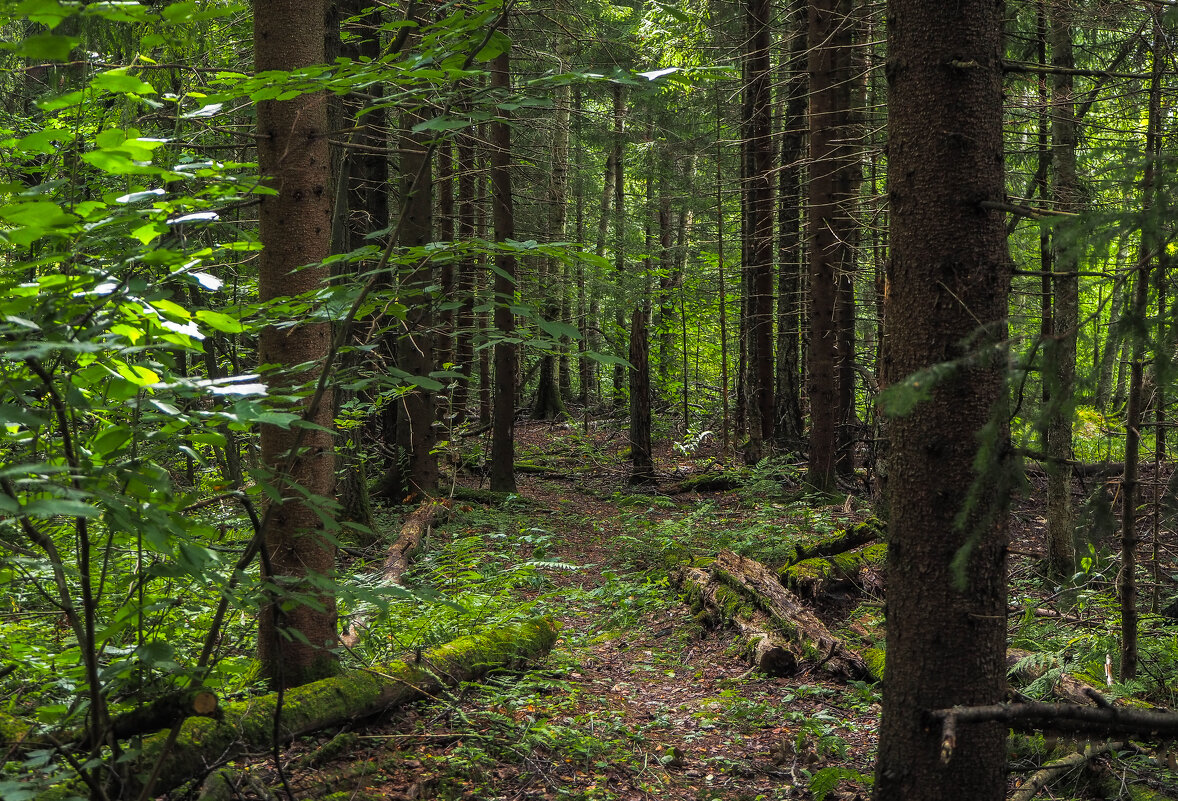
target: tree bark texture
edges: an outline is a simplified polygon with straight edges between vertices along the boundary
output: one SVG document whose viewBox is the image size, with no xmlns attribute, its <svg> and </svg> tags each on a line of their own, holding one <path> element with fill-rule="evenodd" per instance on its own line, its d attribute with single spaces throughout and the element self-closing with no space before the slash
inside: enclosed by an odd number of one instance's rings
<svg viewBox="0 0 1178 801">
<path fill-rule="evenodd" d="M 1069 578 L 1075 572 L 1074 537 L 1075 517 L 1072 499 L 1072 471 L 1064 465 L 1073 458 L 1072 444 L 1077 341 L 1079 321 L 1079 271 L 1083 245 L 1079 233 L 1060 225 L 1051 235 L 1052 296 L 1051 334 L 1045 345 L 1045 362 L 1051 373 L 1046 411 L 1046 450 L 1048 455 L 1047 506 L 1047 557 L 1049 569 L 1054 576 Z M 1076 161 L 1077 129 L 1072 76 L 1065 71 L 1075 67 L 1071 34 L 1072 8 L 1066 3 L 1052 3 L 1049 8 L 1048 31 L 1051 49 L 1051 65 L 1062 70 L 1051 76 L 1051 101 L 1052 199 L 1057 210 L 1074 213 L 1079 210 L 1080 198 Z"/>
<path fill-rule="evenodd" d="M 335 487 L 333 443 L 331 437 L 333 402 L 329 389 L 309 412 L 309 419 L 324 430 L 261 426 L 261 457 L 282 497 L 266 512 L 262 537 L 266 554 L 267 580 L 275 586 L 275 596 L 264 605 L 259 618 L 259 657 L 264 675 L 275 685 L 295 686 L 333 673 L 337 662 L 332 650 L 336 642 L 334 593 L 324 585 L 334 570 L 335 550 L 313 505 L 315 498 L 333 500 Z M 332 213 L 326 95 L 315 92 L 287 100 L 259 102 L 257 112 L 259 167 L 264 180 L 277 194 L 260 196 L 259 236 L 263 245 L 259 267 L 259 297 L 262 302 L 317 291 L 328 277 L 328 269 L 319 265 L 330 250 Z M 289 0 L 260 0 L 256 8 L 254 38 L 256 71 L 289 70 L 323 62 L 325 53 L 325 7 L 322 1 L 296 2 Z M 332 327 L 325 321 L 284 328 L 266 327 L 259 338 L 259 362 L 278 366 L 319 365 L 329 353 Z M 277 373 L 270 378 L 273 394 L 286 394 L 298 387 L 315 386 L 320 367 L 313 367 L 296 375 Z M 285 597 L 296 593 L 314 599 L 283 610 Z M 299 632 L 298 637 L 280 633 L 283 629 Z"/>
<path fill-rule="evenodd" d="M 516 492 L 514 467 L 514 433 L 518 347 L 515 343 L 502 341 L 494 345 L 494 394 L 491 462 L 489 468 L 490 488 L 498 492 Z M 490 149 L 491 199 L 495 242 L 501 245 L 515 237 L 515 227 L 511 169 L 511 137 L 509 122 L 501 117 L 490 123 Z M 496 270 L 494 281 L 494 328 L 497 336 L 508 338 L 513 336 L 515 321 L 512 309 L 517 297 L 516 286 L 517 264 L 515 254 L 498 251 L 495 256 Z M 491 62 L 490 84 L 493 90 L 505 94 L 510 90 L 510 54 L 504 51 Z"/>
<path fill-rule="evenodd" d="M 890 419 L 887 591 L 888 650 L 875 789 L 877 801 L 1001 801 L 1005 791 L 1005 727 L 991 723 L 962 729 L 951 759 L 943 762 L 939 732 L 928 726 L 927 711 L 957 704 L 994 704 L 1005 693 L 1007 498 L 1013 471 L 1009 469 L 1004 352 L 1010 273 L 1003 216 L 978 204 L 1004 201 L 1002 122 L 1002 1 L 889 0 L 888 7 L 889 200 L 891 211 L 891 259 L 888 271 L 885 379 L 893 398 L 907 396 L 911 405 Z"/>
<path fill-rule="evenodd" d="M 802 292 L 802 275 L 805 265 L 802 229 L 802 161 L 804 156 L 807 102 L 806 48 L 807 44 L 807 9 L 804 2 L 798 2 L 793 16 L 789 55 L 785 65 L 784 88 L 786 95 L 782 136 L 778 196 L 778 267 L 776 382 L 775 406 L 777 417 L 774 428 L 776 444 L 784 450 L 796 452 L 803 448 L 804 438 L 801 404 L 802 374 L 800 360 L 802 342 L 801 321 L 805 305 Z"/>
<path fill-rule="evenodd" d="M 429 494 L 436 488 L 438 480 L 437 458 L 433 451 L 436 443 L 434 398 L 432 392 L 420 386 L 414 386 L 396 401 L 400 407 L 397 415 L 395 457 L 387 484 L 387 494 L 394 502 L 413 494 Z M 399 242 L 405 252 L 413 248 L 421 248 L 434 240 L 433 175 L 428 132 L 415 133 L 411 129 L 426 118 L 421 110 L 407 111 L 402 118 L 402 133 L 399 147 L 401 182 L 402 223 Z M 413 254 L 411 264 L 403 269 L 399 290 L 400 299 L 406 308 L 403 327 L 397 325 L 396 358 L 398 368 L 413 377 L 429 377 L 434 369 L 433 301 L 429 289 L 435 279 L 428 255 L 420 251 Z"/>
<path fill-rule="evenodd" d="M 772 104 L 771 28 L 771 0 L 746 0 L 745 113 L 744 141 L 747 152 L 747 175 L 744 204 L 747 245 L 748 296 L 746 330 L 748 341 L 748 367 L 747 400 L 750 411 L 747 461 L 755 463 L 765 456 L 763 449 L 772 439 L 775 420 L 774 403 L 773 310 L 774 242 Z"/>
<path fill-rule="evenodd" d="M 810 136 L 811 162 L 809 180 L 810 301 L 809 386 L 811 421 L 809 449 L 808 483 L 817 489 L 830 492 L 835 486 L 835 467 L 839 397 L 836 364 L 839 355 L 838 302 L 840 284 L 845 285 L 843 273 L 851 268 L 852 256 L 847 241 L 849 195 L 847 161 L 851 152 L 848 126 L 851 92 L 852 0 L 811 0 L 809 7 Z"/>
<path fill-rule="evenodd" d="M 647 315 L 644 303 L 640 302 L 633 312 L 629 346 L 630 376 L 630 430 L 631 468 L 628 482 L 632 485 L 645 485 L 655 483 L 656 479 L 653 462 L 651 424 L 651 391 Z"/>
</svg>

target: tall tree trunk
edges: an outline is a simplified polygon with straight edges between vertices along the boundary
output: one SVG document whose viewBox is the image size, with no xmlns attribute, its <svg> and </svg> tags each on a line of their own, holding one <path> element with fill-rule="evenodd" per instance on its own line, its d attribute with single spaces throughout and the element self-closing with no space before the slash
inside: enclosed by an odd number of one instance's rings
<svg viewBox="0 0 1178 801">
<path fill-rule="evenodd" d="M 263 673 L 274 685 L 292 687 L 328 675 L 336 670 L 335 598 L 324 579 L 333 575 L 335 556 L 333 541 L 324 531 L 316 504 L 334 498 L 334 447 L 329 433 L 334 405 L 329 389 L 306 414 L 321 429 L 283 428 L 269 424 L 261 426 L 261 456 L 280 497 L 265 514 L 262 536 L 267 580 L 279 589 L 263 606 L 259 618 L 259 656 Z M 320 265 L 330 250 L 332 211 L 326 98 L 322 92 L 280 101 L 261 101 L 257 108 L 258 153 L 261 175 L 276 194 L 260 196 L 259 236 L 263 246 L 259 267 L 259 299 L 265 302 L 321 289 L 329 271 Z M 296 70 L 325 60 L 325 6 L 321 1 L 259 0 L 255 9 L 255 70 Z M 291 327 L 266 327 L 259 338 L 259 361 L 282 366 L 320 365 L 330 350 L 331 328 L 328 322 L 303 322 Z M 276 374 L 271 380 L 273 395 L 286 394 L 297 386 L 318 382 L 320 366 L 296 374 Z"/>
<path fill-rule="evenodd" d="M 466 418 L 474 352 L 476 289 L 474 258 L 465 254 L 458 262 L 456 282 L 459 306 L 455 315 L 455 328 L 454 361 L 461 376 L 456 383 L 452 397 L 454 426 L 462 426 Z M 469 242 L 476 239 L 475 147 L 473 138 L 469 131 L 463 130 L 456 139 L 457 203 L 457 237 L 460 242 Z"/>
<path fill-rule="evenodd" d="M 1002 801 L 1006 793 L 1006 727 L 995 722 L 959 728 L 952 754 L 941 755 L 941 728 L 928 726 L 927 711 L 957 705 L 1000 703 L 1005 693 L 1007 503 L 1015 473 L 1008 461 L 1007 399 L 1001 343 L 1007 339 L 1006 321 L 1011 269 L 1002 214 L 980 205 L 1005 200 L 1002 128 L 1002 4 L 987 0 L 888 0 L 889 202 L 892 209 L 885 374 L 895 414 L 890 421 L 887 620 L 888 650 L 875 787 L 876 801 Z"/>
<path fill-rule="evenodd" d="M 619 285 L 619 293 L 624 297 L 623 277 L 625 273 L 626 261 L 625 237 L 626 221 L 625 196 L 625 129 L 626 103 L 624 89 L 619 83 L 613 86 L 613 160 L 615 172 L 613 185 L 614 193 L 614 255 L 616 279 Z M 619 356 L 625 352 L 625 339 L 624 300 L 620 297 L 615 307 L 614 328 L 618 342 L 616 350 Z M 619 363 L 614 365 L 613 378 L 613 406 L 620 408 L 625 400 L 625 367 Z"/>
<path fill-rule="evenodd" d="M 614 194 L 613 183 L 615 177 L 614 152 L 606 155 L 603 172 L 601 201 L 600 199 L 597 233 L 594 252 L 598 259 L 605 259 L 609 226 L 611 198 Z M 600 295 L 595 289 L 587 288 L 588 298 L 588 310 L 582 329 L 582 341 L 589 351 L 597 351 L 600 346 L 598 327 L 601 323 L 600 316 Z M 582 402 L 588 403 L 591 397 L 597 397 L 599 377 L 598 362 L 582 354 L 581 361 L 581 384 Z"/>
<path fill-rule="evenodd" d="M 514 467 L 514 431 L 518 346 L 502 340 L 494 346 L 494 402 L 491 461 L 489 471 L 491 490 L 501 492 L 516 492 Z M 490 165 L 493 221 L 495 241 L 501 244 L 515 237 L 515 228 L 511 170 L 511 139 L 509 122 L 502 116 L 490 123 Z M 516 302 L 516 258 L 512 253 L 498 252 L 495 257 L 496 271 L 494 282 L 494 322 L 497 335 L 504 338 L 512 337 L 515 326 L 513 307 Z M 490 83 L 492 90 L 505 97 L 510 91 L 510 54 L 505 52 L 493 59 L 490 66 Z"/>
<path fill-rule="evenodd" d="M 851 93 L 851 23 L 853 7 L 851 0 L 811 0 L 809 8 L 810 132 L 811 161 L 809 182 L 810 298 L 809 391 L 811 411 L 808 484 L 824 492 L 835 489 L 835 469 L 840 402 L 836 364 L 839 358 L 840 322 L 846 327 L 848 309 L 847 288 L 839 289 L 845 272 L 850 267 L 850 256 L 845 237 L 847 208 L 846 161 L 849 148 L 847 124 Z"/>
<path fill-rule="evenodd" d="M 750 411 L 748 444 L 745 456 L 747 462 L 755 463 L 764 457 L 766 444 L 772 442 L 774 422 L 773 293 L 774 248 L 773 176 L 771 30 L 771 0 L 746 0 L 746 65 L 744 139 L 747 150 L 747 180 L 744 184 L 748 258 L 745 268 L 748 273 L 747 333 L 748 337 L 748 407 Z"/>
<path fill-rule="evenodd" d="M 1047 491 L 1047 557 L 1049 570 L 1056 577 L 1070 577 L 1075 571 L 1073 538 L 1075 522 L 1071 491 L 1071 469 L 1065 464 L 1073 458 L 1072 439 L 1077 339 L 1079 323 L 1079 285 L 1077 272 L 1080 268 L 1081 242 L 1078 232 L 1061 227 L 1053 231 L 1051 261 L 1053 288 L 1052 330 L 1045 351 L 1045 368 L 1053 371 L 1046 413 L 1046 449 L 1049 456 Z M 1052 75 L 1052 194 L 1057 210 L 1071 212 L 1079 211 L 1080 193 L 1076 169 L 1077 129 L 1071 70 L 1075 67 L 1071 37 L 1072 13 L 1068 3 L 1053 3 L 1050 8 L 1049 31 L 1051 50 L 1051 65 L 1060 70 Z"/>
<path fill-rule="evenodd" d="M 387 113 L 384 109 L 371 109 L 361 116 L 365 101 L 357 95 L 346 95 L 335 107 L 341 109 L 341 118 L 332 120 L 332 129 L 351 129 L 354 148 L 339 147 L 332 155 L 332 165 L 339 165 L 334 195 L 337 200 L 333 228 L 333 253 L 353 252 L 364 245 L 368 234 L 387 228 L 389 224 L 387 135 L 385 129 Z M 339 53 L 328 52 L 326 60 L 331 63 L 337 54 L 355 61 L 380 58 L 381 49 L 381 10 L 368 5 L 364 0 L 343 0 L 339 13 L 331 15 L 334 31 L 327 46 Z M 352 426 L 341 432 L 339 487 L 340 518 L 371 528 L 373 523 L 364 450 L 361 446 L 364 428 L 375 423 L 371 418 L 365 427 Z M 374 267 L 370 261 L 357 263 L 341 261 L 336 279 L 352 281 Z M 340 370 L 345 373 L 356 369 L 366 357 L 363 351 L 357 350 L 340 357 Z M 337 412 L 355 393 L 337 388 L 333 396 Z M 346 30 L 340 28 L 340 17 L 351 20 Z M 353 344 L 360 344 L 360 337 L 353 332 Z M 376 95 L 382 94 L 379 87 L 372 87 Z"/>
<path fill-rule="evenodd" d="M 567 201 L 568 191 L 571 88 L 566 83 L 554 89 L 554 125 L 547 195 L 547 236 L 549 241 L 564 241 L 567 224 Z M 558 419 L 567 415 L 558 381 L 558 363 L 555 353 L 542 353 L 538 383 L 532 415 L 534 419 Z M 544 257 L 540 274 L 540 289 L 544 294 L 544 316 L 550 320 L 561 320 L 562 298 L 567 291 L 563 281 L 558 280 L 561 268 L 560 261 L 554 257 Z M 564 71 L 572 54 L 573 41 L 568 37 L 562 36 L 556 48 L 558 70 Z M 561 14 L 562 2 L 556 2 L 557 15 Z M 559 341 L 556 350 L 562 350 Z"/>
<path fill-rule="evenodd" d="M 1126 422 L 1125 465 L 1122 486 L 1121 567 L 1117 579 L 1117 588 L 1120 596 L 1122 637 L 1120 675 L 1122 681 L 1136 678 L 1138 658 L 1138 623 L 1136 570 L 1137 562 L 1137 512 L 1138 468 L 1143 410 L 1143 368 L 1150 273 L 1164 245 L 1157 229 L 1157 222 L 1150 213 L 1157 204 L 1157 163 L 1160 155 L 1161 135 L 1161 81 L 1163 66 L 1163 48 L 1165 40 L 1158 9 L 1151 9 L 1154 19 L 1152 63 L 1144 166 L 1142 184 L 1142 229 L 1131 315 L 1136 330 L 1130 346 L 1132 350 Z"/>
<path fill-rule="evenodd" d="M 729 366 L 727 317 L 728 293 L 725 270 L 725 219 L 723 199 L 723 173 L 721 135 L 721 93 L 718 85 L 715 94 L 716 104 L 715 131 L 716 153 L 715 193 L 716 199 L 716 222 L 717 236 L 716 243 L 719 290 L 719 312 L 721 367 L 722 436 L 723 458 L 726 462 L 730 453 Z"/>
<path fill-rule="evenodd" d="M 438 466 L 435 452 L 435 405 L 433 393 L 419 384 L 397 400 L 396 436 L 393 462 L 384 480 L 383 493 L 397 502 L 411 494 L 435 492 L 438 480 Z M 434 220 L 432 170 L 429 132 L 413 132 L 413 127 L 426 119 L 424 110 L 404 112 L 399 147 L 402 214 L 399 242 L 403 249 L 422 248 L 434 240 Z M 433 302 L 429 287 L 435 282 L 429 256 L 419 251 L 401 277 L 399 298 L 406 307 L 405 318 L 396 341 L 397 367 L 412 377 L 428 378 L 434 369 Z"/>
<path fill-rule="evenodd" d="M 804 439 L 800 394 L 802 377 L 800 368 L 802 301 L 801 281 L 804 264 L 801 205 L 802 201 L 802 162 L 804 154 L 807 98 L 806 48 L 807 44 L 807 6 L 804 0 L 795 4 L 791 22 L 793 29 L 783 78 L 785 95 L 778 194 L 778 313 L 775 408 L 778 414 L 774 429 L 777 446 L 788 451 L 799 451 Z"/>
<path fill-rule="evenodd" d="M 862 174 L 859 147 L 863 132 L 861 121 L 867 78 L 861 50 L 854 48 L 862 5 L 853 4 L 832 42 L 837 49 L 832 54 L 836 62 L 841 108 L 836 129 L 837 149 L 832 155 L 832 167 L 837 169 L 837 212 L 831 222 L 838 245 L 839 262 L 836 268 L 836 346 L 837 422 L 835 468 L 839 475 L 849 478 L 853 475 L 855 463 L 855 447 L 858 440 L 858 422 L 855 401 L 856 304 L 855 299 L 855 275 L 857 271 L 857 254 L 861 233 L 856 217 Z"/>
</svg>

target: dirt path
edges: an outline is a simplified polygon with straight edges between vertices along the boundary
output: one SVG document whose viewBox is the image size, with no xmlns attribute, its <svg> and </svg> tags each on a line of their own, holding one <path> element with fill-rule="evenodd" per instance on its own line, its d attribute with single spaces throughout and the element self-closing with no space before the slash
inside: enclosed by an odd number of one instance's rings
<svg viewBox="0 0 1178 801">
<path fill-rule="evenodd" d="M 557 453 L 546 462 L 557 472 L 520 476 L 524 536 L 515 538 L 516 560 L 579 566 L 574 570 L 545 570 L 542 585 L 522 593 L 562 622 L 562 636 L 548 660 L 528 673 L 498 676 L 426 706 L 395 712 L 387 719 L 357 730 L 344 753 L 311 759 L 327 737 L 297 745 L 288 752 L 289 782 L 296 797 L 323 797 L 333 790 L 342 798 L 425 799 L 767 799 L 808 798 L 851 799 L 868 795 L 865 786 L 830 769 L 868 771 L 879 704 L 872 688 L 841 686 L 807 674 L 786 680 L 754 675 L 734 651 L 732 632 L 703 630 L 667 581 L 665 566 L 656 563 L 667 534 L 651 527 L 661 524 L 668 530 L 702 503 L 698 496 L 644 499 L 615 492 L 623 487 L 620 459 L 597 456 L 574 431 L 527 425 L 522 433 L 522 458 Z M 706 526 L 742 524 L 740 511 L 726 500 L 712 498 Z M 445 527 L 441 539 L 478 535 L 481 517 L 461 518 L 458 525 Z M 671 477 L 676 463 L 665 453 L 659 467 Z M 271 785 L 279 777 L 262 763 L 257 767 Z M 608 447 L 608 434 L 594 438 L 592 448 Z"/>
</svg>

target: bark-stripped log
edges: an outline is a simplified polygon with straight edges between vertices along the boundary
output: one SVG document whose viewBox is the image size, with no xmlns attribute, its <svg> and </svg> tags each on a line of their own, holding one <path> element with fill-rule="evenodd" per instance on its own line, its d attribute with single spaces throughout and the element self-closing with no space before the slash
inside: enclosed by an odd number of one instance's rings
<svg viewBox="0 0 1178 801">
<path fill-rule="evenodd" d="M 685 592 L 692 602 L 693 608 L 703 608 L 711 617 L 719 618 L 719 622 L 733 625 L 746 640 L 748 658 L 757 669 L 769 675 L 790 676 L 797 672 L 800 649 L 775 632 L 772 622 L 767 614 L 751 605 L 736 591 L 719 583 L 704 568 L 684 567 L 675 572 L 673 579 Z"/>
<path fill-rule="evenodd" d="M 406 519 L 397 538 L 389 548 L 380 573 L 382 582 L 386 584 L 401 584 L 401 579 L 408 570 L 413 556 L 420 547 L 422 538 L 448 508 L 449 501 L 433 499 L 427 499 Z M 348 648 L 355 647 L 359 640 L 360 630 L 365 627 L 366 619 L 363 615 L 357 614 L 348 623 L 348 630 L 340 636 L 340 642 Z"/>
<path fill-rule="evenodd" d="M 829 673 L 855 679 L 869 681 L 873 680 L 871 671 L 862 657 L 829 631 L 826 627 L 802 602 L 799 598 L 780 584 L 770 569 L 761 563 L 725 550 L 720 552 L 712 566 L 713 574 L 717 579 L 747 593 L 761 609 L 769 615 L 776 627 L 801 646 L 806 657 L 818 663 L 819 667 Z"/>
</svg>

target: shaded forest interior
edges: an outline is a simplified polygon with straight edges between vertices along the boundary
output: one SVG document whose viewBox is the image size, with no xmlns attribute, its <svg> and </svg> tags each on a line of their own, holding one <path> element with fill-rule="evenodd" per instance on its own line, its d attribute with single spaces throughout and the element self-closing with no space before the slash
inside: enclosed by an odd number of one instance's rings
<svg viewBox="0 0 1178 801">
<path fill-rule="evenodd" d="M 1173 689 L 1178 678 L 1178 473 L 1173 469 L 1178 58 L 1178 6 L 1168 0 L 803 0 L 419 3 L 190 0 L 156 4 L 24 0 L 1 11 L 0 220 L 0 731 L 2 799 L 278 798 L 880 799 L 1178 798 Z"/>
</svg>

